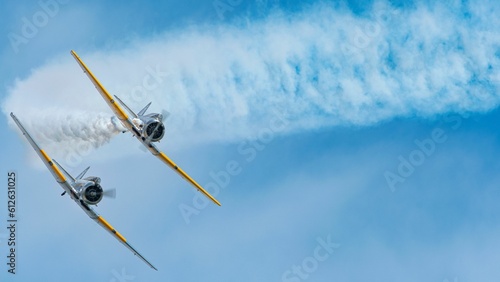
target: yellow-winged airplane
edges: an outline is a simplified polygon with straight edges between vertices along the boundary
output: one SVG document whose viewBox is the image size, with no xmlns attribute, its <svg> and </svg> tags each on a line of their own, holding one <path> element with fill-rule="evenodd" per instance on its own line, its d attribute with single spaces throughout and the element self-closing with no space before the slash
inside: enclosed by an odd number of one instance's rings
<svg viewBox="0 0 500 282">
<path fill-rule="evenodd" d="M 45 151 L 40 148 L 21 123 L 12 112 L 11 116 L 38 155 L 57 181 L 64 191 L 61 195 L 62 196 L 67 193 L 83 210 L 87 215 L 105 229 L 121 243 L 152 268 L 158 270 L 147 260 L 128 243 L 124 236 L 117 231 L 101 216 L 94 211 L 90 206 L 98 204 L 106 193 L 101 186 L 99 177 L 83 177 L 90 167 L 87 168 L 76 177 L 71 176 L 66 170 L 53 159 L 51 159 Z"/>
<path fill-rule="evenodd" d="M 147 104 L 143 109 L 136 114 L 116 96 L 112 97 L 83 62 L 73 49 L 71 53 L 101 95 L 114 113 L 121 122 L 147 149 L 154 155 L 193 185 L 196 189 L 202 193 L 217 205 L 221 205 L 218 201 L 191 177 L 179 167 L 167 156 L 163 152 L 159 151 L 153 143 L 161 140 L 164 137 L 165 127 L 162 121 L 162 115 L 157 113 L 145 114 L 151 103 Z"/>
</svg>

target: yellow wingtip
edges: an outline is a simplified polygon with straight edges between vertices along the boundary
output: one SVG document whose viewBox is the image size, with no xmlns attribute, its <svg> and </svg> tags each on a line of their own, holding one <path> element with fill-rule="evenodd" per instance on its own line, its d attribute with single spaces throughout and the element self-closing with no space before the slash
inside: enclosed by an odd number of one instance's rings
<svg viewBox="0 0 500 282">
<path fill-rule="evenodd" d="M 218 206 L 221 206 L 221 203 L 216 199 L 207 191 L 192 178 L 172 161 L 167 155 L 162 152 L 160 152 L 157 156 L 172 169 L 180 175 L 190 183 L 200 192 L 203 194 Z"/>
<path fill-rule="evenodd" d="M 219 206 L 221 206 L 221 204 L 217 199 L 213 198 L 212 197 L 213 202 Z"/>
</svg>

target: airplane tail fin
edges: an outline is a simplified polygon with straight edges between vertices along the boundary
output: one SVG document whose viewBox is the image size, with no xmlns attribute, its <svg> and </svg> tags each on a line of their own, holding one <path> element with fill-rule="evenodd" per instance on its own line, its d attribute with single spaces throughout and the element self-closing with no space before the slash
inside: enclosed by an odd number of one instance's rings
<svg viewBox="0 0 500 282">
<path fill-rule="evenodd" d="M 118 96 L 114 95 L 115 99 L 119 102 L 119 104 L 125 108 L 126 108 L 127 111 L 135 117 L 133 118 L 137 118 L 138 117 L 137 114 L 136 114 L 121 100 Z"/>
<path fill-rule="evenodd" d="M 90 166 L 88 167 L 76 177 L 77 180 L 83 178 L 83 177 L 87 172 L 90 168 Z"/>
<path fill-rule="evenodd" d="M 152 103 L 153 102 L 149 102 L 141 111 L 140 110 L 137 114 L 130 109 L 118 96 L 114 95 L 115 99 L 119 102 L 120 105 L 126 108 L 128 112 L 132 114 L 135 117 L 133 118 L 137 118 L 140 116 L 144 115 L 149 107 Z"/>
<path fill-rule="evenodd" d="M 153 102 L 149 102 L 142 110 L 137 113 L 138 116 L 140 116 L 144 115 L 147 110 L 151 104 Z"/>
</svg>

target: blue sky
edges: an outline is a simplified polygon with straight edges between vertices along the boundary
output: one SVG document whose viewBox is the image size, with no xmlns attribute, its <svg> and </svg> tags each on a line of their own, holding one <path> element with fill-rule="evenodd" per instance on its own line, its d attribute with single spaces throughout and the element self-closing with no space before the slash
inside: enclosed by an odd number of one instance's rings
<svg viewBox="0 0 500 282">
<path fill-rule="evenodd" d="M 12 169 L 18 173 L 17 275 L 9 274 L 5 263 L 0 271 L 0 281 L 266 281 L 486 281 L 499 279 L 498 256 L 500 224 L 499 134 L 500 40 L 499 4 L 494 1 L 447 1 L 437 4 L 427 1 L 267 1 L 132 1 L 128 3 L 71 0 L 31 2 L 4 1 L 0 11 L 1 103 L 0 127 L 2 131 L 1 170 L 4 175 Z M 222 208 L 204 204 L 189 185 L 141 148 L 130 135 L 103 132 L 111 123 L 111 113 L 68 53 L 75 49 L 110 92 L 123 98 L 136 111 L 152 100 L 151 111 L 168 111 L 166 138 L 158 146 L 204 186 L 217 189 Z M 90 165 L 90 175 L 100 176 L 104 187 L 117 189 L 116 200 L 103 200 L 96 209 L 160 270 L 156 272 L 148 268 L 69 201 L 29 147 L 7 116 L 13 110 L 45 149 L 74 175 Z M 12 43 L 12 34 L 22 35 L 25 19 L 32 22 L 36 14 L 47 13 L 47 21 L 21 43 Z M 7 193 L 0 193 L 1 225 L 6 225 Z M 1 228 L 0 247 L 2 262 L 6 262 L 5 228 Z M 51 16 L 41 3 L 57 3 Z M 157 84 L 143 92 L 145 78 Z"/>
</svg>

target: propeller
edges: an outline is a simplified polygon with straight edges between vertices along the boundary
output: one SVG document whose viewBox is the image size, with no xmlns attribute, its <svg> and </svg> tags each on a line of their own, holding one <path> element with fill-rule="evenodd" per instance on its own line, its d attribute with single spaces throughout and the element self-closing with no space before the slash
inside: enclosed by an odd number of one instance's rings
<svg viewBox="0 0 500 282">
<path fill-rule="evenodd" d="M 116 197 L 116 189 L 114 188 L 112 189 L 106 190 L 103 192 L 103 196 L 108 198 L 115 199 Z"/>
<path fill-rule="evenodd" d="M 160 116 L 161 114 L 161 121 L 164 125 L 167 119 L 171 114 L 170 112 L 166 110 L 162 110 Z M 155 134 L 160 124 L 157 124 L 157 125 L 150 136 L 145 140 L 147 144 L 151 143 L 151 141 Z M 141 145 L 138 147 L 144 152 L 148 152 L 148 149 L 145 147 Z M 138 112 L 144 114 L 147 109 L 151 103 L 150 103 L 140 112 Z"/>
<path fill-rule="evenodd" d="M 156 132 L 158 129 L 160 125 L 160 123 L 157 123 L 157 124 L 154 129 L 150 136 L 146 139 L 147 144 L 151 143 L 151 141 L 156 133 Z"/>
<path fill-rule="evenodd" d="M 109 198 L 111 199 L 115 199 L 116 197 L 116 190 L 115 188 L 111 188 L 113 189 L 105 190 L 103 193 L 103 197 Z M 60 195 L 63 196 L 66 194 L 66 191 L 65 191 Z"/>
</svg>

